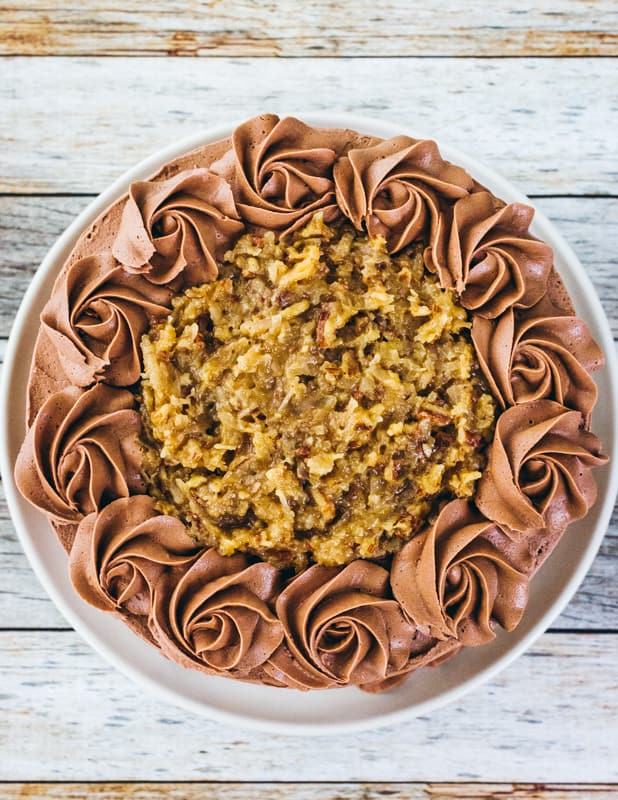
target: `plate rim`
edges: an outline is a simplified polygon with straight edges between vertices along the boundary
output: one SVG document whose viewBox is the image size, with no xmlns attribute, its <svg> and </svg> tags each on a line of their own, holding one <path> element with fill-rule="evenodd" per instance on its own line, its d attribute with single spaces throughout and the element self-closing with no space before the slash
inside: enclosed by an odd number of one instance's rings
<svg viewBox="0 0 618 800">
<path fill-rule="evenodd" d="M 514 661 L 538 639 L 568 604 L 588 571 L 606 532 L 618 490 L 618 426 L 614 426 L 612 440 L 603 442 L 604 449 L 615 454 L 610 466 L 605 496 L 596 501 L 601 504 L 595 529 L 577 566 L 558 594 L 527 633 L 474 675 L 436 696 L 398 709 L 375 714 L 367 718 L 336 722 L 291 722 L 252 716 L 218 708 L 199 700 L 187 698 L 138 669 L 83 621 L 57 590 L 54 577 L 39 554 L 27 528 L 20 506 L 23 501 L 15 486 L 7 436 L 11 420 L 11 377 L 15 371 L 26 319 L 41 287 L 53 271 L 55 278 L 61 268 L 60 255 L 74 245 L 82 230 L 126 192 L 130 182 L 149 177 L 170 160 L 197 147 L 228 136 L 241 120 L 202 129 L 156 151 L 125 171 L 83 209 L 52 245 L 30 281 L 14 320 L 6 349 L 0 393 L 0 467 L 10 515 L 21 545 L 36 576 L 60 612 L 79 635 L 113 666 L 139 686 L 175 705 L 215 720 L 264 732 L 300 735 L 322 735 L 355 732 L 393 724 L 425 714 L 455 701 L 487 682 Z M 553 223 L 535 207 L 533 228 L 551 232 L 551 246 L 577 273 L 577 279 L 584 287 L 587 301 L 596 311 L 597 337 L 606 357 L 606 372 L 614 402 L 614 410 L 618 405 L 618 362 L 613 338 L 607 317 L 589 277 L 576 255 Z M 289 114 L 318 127 L 344 127 L 386 138 L 407 132 L 409 125 L 345 112 L 299 112 Z M 439 142 L 440 151 L 450 161 L 465 166 L 474 177 L 482 176 L 496 195 L 534 205 L 516 186 L 486 164 L 450 145 Z M 359 691 L 352 687 L 336 691 Z M 232 689 L 237 684 L 226 679 Z M 417 131 L 415 138 L 424 138 Z"/>
</svg>

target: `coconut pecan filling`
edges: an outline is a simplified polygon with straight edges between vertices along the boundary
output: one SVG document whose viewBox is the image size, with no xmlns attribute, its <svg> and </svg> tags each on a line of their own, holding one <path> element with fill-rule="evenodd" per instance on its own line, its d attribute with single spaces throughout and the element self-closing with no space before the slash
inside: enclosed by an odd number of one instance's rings
<svg viewBox="0 0 618 800">
<path fill-rule="evenodd" d="M 279 566 L 338 565 L 360 558 L 377 558 L 398 551 L 436 512 L 442 500 L 471 496 L 485 464 L 485 449 L 493 434 L 495 407 L 475 358 L 468 314 L 423 266 L 422 242 L 395 256 L 388 255 L 384 240 L 359 233 L 347 224 L 326 225 L 318 214 L 303 228 L 277 242 L 274 234 L 244 235 L 228 254 L 215 282 L 194 286 L 175 298 L 171 316 L 150 328 L 141 341 L 144 369 L 141 387 L 146 479 L 160 511 L 182 518 L 199 542 L 216 546 L 224 556 L 241 549 Z"/>
</svg>

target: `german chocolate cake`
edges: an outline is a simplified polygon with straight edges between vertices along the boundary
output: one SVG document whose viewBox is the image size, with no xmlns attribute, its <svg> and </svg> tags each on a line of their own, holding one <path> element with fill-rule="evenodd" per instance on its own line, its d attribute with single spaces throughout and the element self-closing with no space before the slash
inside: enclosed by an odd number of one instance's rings
<svg viewBox="0 0 618 800">
<path fill-rule="evenodd" d="M 205 145 L 170 162 L 148 180 L 138 181 L 82 234 L 59 276 L 42 314 L 29 381 L 28 431 L 14 470 L 21 493 L 48 517 L 67 552 L 72 583 L 85 601 L 118 617 L 170 659 L 209 674 L 303 690 L 356 686 L 375 693 L 398 684 L 413 672 L 515 628 L 525 612 L 529 581 L 571 522 L 584 516 L 597 497 L 592 468 L 607 461 L 589 423 L 598 392 L 591 373 L 603 365 L 603 354 L 573 307 L 553 264 L 552 249 L 529 234 L 533 208 L 501 201 L 460 167 L 443 159 L 435 142 L 400 136 L 385 141 L 348 130 L 314 128 L 296 119 L 264 115 L 240 125 L 228 139 Z"/>
</svg>

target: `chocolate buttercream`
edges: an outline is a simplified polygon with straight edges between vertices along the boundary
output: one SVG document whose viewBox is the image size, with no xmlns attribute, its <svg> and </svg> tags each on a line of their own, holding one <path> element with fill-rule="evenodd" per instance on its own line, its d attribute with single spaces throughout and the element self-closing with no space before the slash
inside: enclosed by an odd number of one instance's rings
<svg viewBox="0 0 618 800">
<path fill-rule="evenodd" d="M 400 671 L 409 660 L 416 629 L 405 620 L 397 603 L 389 597 L 389 572 L 375 563 L 358 560 L 341 569 L 314 565 L 294 578 L 279 595 L 276 606 L 277 614 L 284 626 L 287 647 L 273 655 L 269 663 L 272 672 L 284 682 L 303 688 L 324 688 L 339 684 L 372 684 Z"/>
<path fill-rule="evenodd" d="M 359 231 L 365 228 L 371 236 L 384 236 L 389 252 L 397 252 L 425 234 L 434 238 L 438 224 L 441 205 L 465 196 L 473 189 L 474 181 L 463 169 L 443 160 L 435 142 L 427 140 L 415 140 L 405 136 L 398 136 L 369 147 L 353 149 L 335 163 L 334 174 L 338 205 Z"/>
<path fill-rule="evenodd" d="M 362 684 L 359 688 L 368 693 L 378 693 L 395 688 L 407 680 L 411 673 L 426 667 L 436 667 L 453 657 L 462 649 L 463 645 L 455 639 L 441 640 L 436 639 L 418 628 L 413 644 L 413 650 L 407 663 L 399 672 L 392 672 L 387 678 L 370 683 Z"/>
<path fill-rule="evenodd" d="M 163 653 L 171 659 L 187 667 L 198 668 L 210 673 L 248 674 L 260 667 L 279 646 L 283 638 L 283 628 L 269 607 L 279 587 L 279 571 L 270 565 L 262 562 L 249 565 L 245 556 L 222 557 L 213 549 L 208 549 L 177 579 L 165 574 L 156 586 L 151 625 L 151 630 Z"/>
<path fill-rule="evenodd" d="M 31 503 L 58 522 L 78 522 L 86 515 L 98 510 L 113 499 L 143 492 L 145 485 L 140 472 L 141 454 L 138 436 L 141 426 L 141 417 L 134 408 L 135 400 L 131 392 L 113 388 L 100 383 L 87 390 L 72 386 L 51 395 L 43 405 L 29 430 L 16 461 L 15 476 L 19 490 Z"/>
<path fill-rule="evenodd" d="M 237 206 L 244 219 L 251 224 L 284 233 L 305 224 L 317 211 L 321 211 L 326 221 L 331 221 L 341 214 L 336 202 L 332 170 L 337 155 L 328 140 L 339 138 L 322 130 L 318 131 L 291 117 L 280 120 L 276 115 L 263 115 L 240 125 L 232 135 L 232 150 L 211 166 L 212 170 L 226 178 L 232 187 Z"/>
<path fill-rule="evenodd" d="M 592 467 L 606 463 L 607 458 L 601 454 L 601 443 L 595 435 L 585 430 L 582 415 L 550 400 L 540 400 L 515 406 L 505 411 L 498 419 L 494 440 L 490 447 L 488 465 L 479 483 L 475 497 L 476 505 L 486 517 L 519 532 L 523 532 L 546 528 L 552 531 L 562 531 L 571 522 L 584 516 L 596 498 L 597 490 L 591 471 Z"/>
<path fill-rule="evenodd" d="M 440 225 L 432 244 L 425 250 L 426 265 L 438 275 L 443 286 L 455 288 L 459 295 L 462 306 L 482 317 L 494 318 L 510 307 L 527 308 L 538 302 L 545 293 L 553 259 L 551 246 L 532 238 L 528 230 L 534 214 L 533 208 L 519 203 L 504 204 L 486 190 L 464 197 L 443 212 Z"/>
<path fill-rule="evenodd" d="M 132 276 L 125 272 L 109 252 L 82 258 L 73 263 L 62 276 L 61 283 L 52 294 L 41 315 L 42 326 L 57 350 L 58 358 L 67 377 L 77 386 L 86 386 L 99 380 L 115 386 L 128 386 L 139 380 L 141 369 L 139 347 L 139 339 L 146 330 L 151 319 L 167 314 L 171 305 L 171 293 L 168 289 L 155 286 L 140 276 Z"/>
<path fill-rule="evenodd" d="M 428 627 L 432 635 L 440 639 L 456 638 L 463 646 L 480 645 L 494 638 L 493 621 L 497 622 L 508 631 L 514 629 L 521 619 L 527 600 L 529 578 L 510 561 L 516 549 L 519 564 L 528 564 L 529 556 L 525 547 L 517 547 L 498 526 L 474 512 L 467 500 L 454 500 L 445 506 L 434 523 L 408 542 L 394 558 L 391 573 L 393 592 L 405 613 L 415 625 Z"/>
<path fill-rule="evenodd" d="M 587 430 L 597 393 L 589 373 L 602 363 L 602 354 L 584 323 L 575 317 L 568 294 L 552 266 L 551 248 L 528 233 L 534 210 L 520 203 L 503 204 L 458 167 L 443 160 L 434 142 L 396 137 L 385 142 L 350 131 L 312 128 L 295 119 L 264 115 L 240 125 L 231 137 L 180 156 L 149 180 L 137 182 L 81 236 L 44 310 L 29 387 L 29 430 L 15 465 L 16 482 L 23 495 L 49 517 L 70 555 L 71 575 L 78 592 L 96 607 L 120 614 L 129 625 L 181 665 L 249 681 L 307 689 L 357 685 L 368 691 L 383 691 L 403 681 L 413 670 L 448 659 L 464 646 L 491 640 L 497 623 L 510 630 L 519 622 L 525 605 L 528 580 L 570 522 L 583 516 L 597 496 L 591 467 L 605 463 L 598 438 Z M 305 224 L 319 210 L 328 223 L 343 214 L 358 228 L 384 237 L 391 252 L 424 238 L 426 263 L 469 311 L 479 363 L 501 408 L 487 466 L 474 497 L 478 513 L 465 500 L 448 502 L 435 522 L 406 543 L 390 565 L 358 560 L 343 568 L 312 566 L 284 584 L 281 572 L 265 563 L 198 550 L 180 520 L 156 514 L 141 475 L 140 421 L 134 393 L 141 368 L 137 343 L 151 319 L 167 312 L 171 295 L 186 285 L 215 280 L 223 254 L 243 231 L 285 233 Z"/>
<path fill-rule="evenodd" d="M 206 169 L 195 168 L 161 181 L 140 181 L 132 184 L 123 210 L 119 228 L 112 250 L 113 255 L 131 273 L 144 276 L 148 281 L 157 284 L 168 284 L 181 274 L 186 283 L 195 284 L 214 280 L 218 273 L 217 262 L 221 260 L 231 241 L 243 232 L 244 226 L 238 215 L 230 187 L 226 181 Z"/>
<path fill-rule="evenodd" d="M 520 403 L 548 398 L 582 413 L 587 424 L 597 397 L 597 387 L 589 373 L 599 368 L 603 362 L 602 351 L 593 339 L 585 322 L 574 316 L 533 317 L 528 319 L 516 319 L 513 309 L 509 309 L 497 319 L 490 320 L 475 316 L 471 332 L 480 365 L 493 393 L 503 408 Z"/>
<path fill-rule="evenodd" d="M 170 567 L 179 567 L 193 560 L 198 549 L 194 541 L 187 533 L 184 524 L 175 518 L 158 514 L 151 498 L 144 494 L 133 497 L 115 500 L 100 511 L 88 515 L 79 524 L 69 559 L 71 580 L 79 595 L 90 604 L 105 611 L 121 608 L 138 615 L 150 614 L 152 592 L 161 575 Z"/>
</svg>

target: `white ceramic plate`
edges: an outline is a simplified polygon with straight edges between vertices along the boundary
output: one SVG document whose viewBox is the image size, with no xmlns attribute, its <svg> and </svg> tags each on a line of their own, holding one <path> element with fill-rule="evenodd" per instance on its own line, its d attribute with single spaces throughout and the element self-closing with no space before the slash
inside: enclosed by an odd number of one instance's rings
<svg viewBox="0 0 618 800">
<path fill-rule="evenodd" d="M 580 262 L 552 224 L 538 211 L 531 232 L 553 246 L 558 269 L 577 308 L 606 354 L 607 368 L 596 375 L 600 399 L 593 417 L 593 426 L 611 459 L 610 465 L 594 472 L 599 486 L 599 500 L 583 522 L 572 525 L 532 583 L 528 607 L 520 626 L 511 634 L 500 633 L 492 644 L 468 649 L 438 668 L 421 670 L 396 690 L 374 696 L 352 688 L 306 693 L 245 684 L 186 670 L 160 656 L 154 648 L 141 641 L 121 622 L 88 606 L 74 591 L 68 577 L 67 557 L 45 517 L 18 495 L 13 478 L 13 466 L 24 435 L 24 414 L 28 373 L 40 313 L 55 278 L 82 230 L 93 222 L 99 213 L 125 193 L 132 181 L 147 178 L 168 161 L 193 148 L 229 135 L 235 124 L 203 131 L 160 151 L 125 173 L 79 215 L 50 250 L 30 284 L 15 321 L 6 353 L 0 407 L 1 471 L 11 514 L 24 549 L 37 576 L 57 607 L 79 634 L 123 674 L 117 680 L 130 679 L 167 701 L 208 717 L 268 731 L 303 734 L 331 734 L 382 725 L 426 713 L 456 699 L 492 677 L 523 652 L 552 623 L 570 599 L 589 568 L 607 528 L 618 485 L 618 370 L 612 336 L 604 311 Z M 462 166 L 497 195 L 508 201 L 530 202 L 506 180 L 469 156 L 439 143 L 444 157 Z M 323 127 L 347 127 L 386 138 L 403 133 L 400 126 L 346 114 L 297 114 L 303 120 Z M 420 137 L 419 131 L 411 130 L 410 135 Z"/>
</svg>

